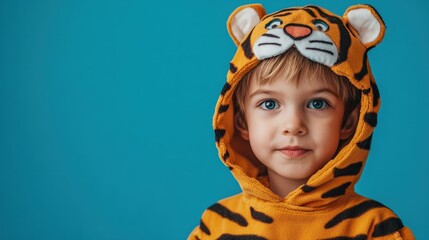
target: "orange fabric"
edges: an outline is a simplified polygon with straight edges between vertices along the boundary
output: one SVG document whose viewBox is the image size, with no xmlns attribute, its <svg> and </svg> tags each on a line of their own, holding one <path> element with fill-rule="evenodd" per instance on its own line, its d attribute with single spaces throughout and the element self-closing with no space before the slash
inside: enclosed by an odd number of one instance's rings
<svg viewBox="0 0 429 240">
<path fill-rule="evenodd" d="M 231 15 L 228 21 L 228 31 L 238 48 L 236 53 L 230 64 L 226 82 L 217 103 L 213 121 L 219 157 L 230 170 L 244 192 L 235 196 L 222 200 L 208 208 L 203 214 L 200 225 L 190 234 L 189 239 L 378 239 L 414 239 L 413 234 L 390 209 L 379 203 L 354 193 L 354 186 L 360 177 L 368 155 L 374 128 L 377 123 L 377 115 L 380 105 L 379 93 L 367 57 L 367 51 L 380 42 L 384 36 L 385 26 L 375 9 L 367 5 L 356 5 L 347 9 L 343 17 L 333 14 L 325 9 L 315 6 L 284 9 L 268 15 L 260 3 L 238 7 Z M 270 191 L 264 166 L 251 157 L 249 146 L 238 137 L 234 128 L 234 110 L 232 98 L 236 86 L 246 73 L 266 58 L 284 53 L 288 48 L 263 48 L 264 44 L 257 44 L 267 35 L 281 34 L 283 29 L 297 39 L 293 39 L 285 34 L 275 38 L 294 44 L 301 53 L 312 60 L 328 66 L 337 74 L 348 78 L 351 83 L 362 92 L 359 120 L 356 131 L 349 144 L 343 147 L 339 153 L 309 179 L 307 183 L 283 198 Z M 315 52 L 307 51 L 310 37 L 334 47 L 327 50 Z M 251 27 L 242 23 L 247 21 L 255 26 Z M 365 21 L 361 21 L 360 16 L 370 17 Z"/>
</svg>

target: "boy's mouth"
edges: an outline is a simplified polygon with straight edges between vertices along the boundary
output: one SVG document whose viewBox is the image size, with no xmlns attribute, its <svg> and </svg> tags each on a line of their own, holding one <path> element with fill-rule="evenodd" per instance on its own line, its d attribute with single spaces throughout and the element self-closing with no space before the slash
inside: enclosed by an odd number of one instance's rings
<svg viewBox="0 0 429 240">
<path fill-rule="evenodd" d="M 278 150 L 283 153 L 283 154 L 290 158 L 297 158 L 302 156 L 310 150 L 300 146 L 287 146 Z"/>
</svg>

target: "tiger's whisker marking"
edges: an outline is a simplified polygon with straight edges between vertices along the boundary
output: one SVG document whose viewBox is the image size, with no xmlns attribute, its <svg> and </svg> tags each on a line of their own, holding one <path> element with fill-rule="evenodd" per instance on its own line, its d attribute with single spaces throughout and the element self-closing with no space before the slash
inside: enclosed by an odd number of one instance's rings
<svg viewBox="0 0 429 240">
<path fill-rule="evenodd" d="M 268 37 L 275 38 L 279 39 L 280 37 L 276 35 L 267 33 L 264 33 L 262 36 Z"/>
<path fill-rule="evenodd" d="M 311 40 L 308 42 L 313 43 L 321 43 L 331 45 L 333 45 L 333 43 L 331 42 L 320 40 Z"/>
<path fill-rule="evenodd" d="M 305 49 L 309 50 L 313 50 L 327 53 L 331 55 L 333 55 L 335 54 L 331 51 L 323 49 L 317 48 L 312 48 L 308 47 Z"/>
<path fill-rule="evenodd" d="M 281 46 L 281 44 L 277 43 L 262 43 L 258 44 L 258 46 L 267 45 L 272 45 Z"/>
</svg>

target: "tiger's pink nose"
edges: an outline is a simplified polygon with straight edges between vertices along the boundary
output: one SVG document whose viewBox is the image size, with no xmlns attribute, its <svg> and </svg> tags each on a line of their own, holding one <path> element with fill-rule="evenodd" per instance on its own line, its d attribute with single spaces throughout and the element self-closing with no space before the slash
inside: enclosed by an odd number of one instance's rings
<svg viewBox="0 0 429 240">
<path fill-rule="evenodd" d="M 290 37 L 295 40 L 303 39 L 311 34 L 312 30 L 310 27 L 304 25 L 294 24 L 289 24 L 284 27 L 284 32 Z"/>
</svg>

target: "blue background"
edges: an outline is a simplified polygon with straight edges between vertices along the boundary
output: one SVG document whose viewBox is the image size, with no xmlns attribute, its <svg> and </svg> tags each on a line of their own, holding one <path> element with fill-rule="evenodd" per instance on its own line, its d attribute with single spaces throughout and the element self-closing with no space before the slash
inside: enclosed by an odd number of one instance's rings
<svg viewBox="0 0 429 240">
<path fill-rule="evenodd" d="M 220 199 L 239 192 L 238 185 L 217 156 L 211 122 L 214 107 L 235 48 L 226 31 L 225 23 L 232 10 L 248 1 L 140 1 L 76 1 L 42 0 L 38 1 L 2 0 L 0 7 L 0 239 L 184 239 L 197 224 L 204 209 Z M 373 70 L 379 85 L 383 102 L 369 160 L 357 188 L 359 192 L 382 202 L 393 209 L 420 240 L 426 237 L 429 195 L 427 172 L 429 165 L 427 153 L 428 119 L 428 75 L 429 9 L 427 1 L 375 1 L 367 1 L 378 9 L 387 24 L 387 33 L 383 42 L 369 53 Z M 296 5 L 317 4 L 341 15 L 347 7 L 361 1 L 265 1 L 264 5 L 269 12 Z"/>
</svg>

